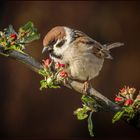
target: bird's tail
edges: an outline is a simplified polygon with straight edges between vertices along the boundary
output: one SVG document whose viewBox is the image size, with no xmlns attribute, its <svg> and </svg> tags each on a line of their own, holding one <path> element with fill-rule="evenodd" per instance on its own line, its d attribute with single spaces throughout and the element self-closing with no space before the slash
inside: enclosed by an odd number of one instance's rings
<svg viewBox="0 0 140 140">
<path fill-rule="evenodd" d="M 119 47 L 124 46 L 124 43 L 118 42 L 114 43 L 108 44 L 103 45 L 102 51 L 104 51 L 106 53 L 105 58 L 109 59 L 113 59 L 113 58 L 110 53 L 110 51 L 111 49 Z"/>
<path fill-rule="evenodd" d="M 109 50 L 113 48 L 119 47 L 124 45 L 124 43 L 118 42 L 110 44 L 109 45 L 105 44 L 104 47 L 108 50 Z"/>
</svg>

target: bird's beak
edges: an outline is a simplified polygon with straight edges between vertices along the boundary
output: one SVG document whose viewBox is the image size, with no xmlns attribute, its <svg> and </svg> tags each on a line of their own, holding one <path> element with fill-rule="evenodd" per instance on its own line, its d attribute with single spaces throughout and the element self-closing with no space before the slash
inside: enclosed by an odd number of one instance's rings
<svg viewBox="0 0 140 140">
<path fill-rule="evenodd" d="M 42 54 L 46 52 L 48 49 L 49 48 L 45 47 L 42 49 Z"/>
<path fill-rule="evenodd" d="M 48 47 L 44 47 L 42 51 L 42 54 L 46 52 L 51 53 L 53 51 L 53 47 L 51 46 L 46 46 Z"/>
</svg>

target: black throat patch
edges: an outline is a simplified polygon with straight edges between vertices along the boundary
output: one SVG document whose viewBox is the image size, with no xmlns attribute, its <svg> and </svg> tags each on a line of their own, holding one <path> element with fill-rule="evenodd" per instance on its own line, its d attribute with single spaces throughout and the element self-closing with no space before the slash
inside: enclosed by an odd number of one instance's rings
<svg viewBox="0 0 140 140">
<path fill-rule="evenodd" d="M 53 52 L 51 52 L 50 55 L 55 58 L 63 60 L 62 59 L 62 55 L 58 55 Z"/>
</svg>

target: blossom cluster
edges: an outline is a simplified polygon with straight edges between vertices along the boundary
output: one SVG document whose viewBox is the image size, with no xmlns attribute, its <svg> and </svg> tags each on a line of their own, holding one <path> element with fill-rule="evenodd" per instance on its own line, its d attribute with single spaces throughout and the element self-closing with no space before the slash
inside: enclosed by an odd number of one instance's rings
<svg viewBox="0 0 140 140">
<path fill-rule="evenodd" d="M 140 93 L 138 94 L 136 93 L 136 89 L 135 88 L 131 88 L 128 86 L 123 87 L 125 88 L 120 89 L 120 91 L 116 97 L 115 100 L 116 103 L 121 104 L 125 106 L 135 106 L 136 103 L 137 105 L 139 101 L 140 103 Z"/>
<path fill-rule="evenodd" d="M 47 88 L 59 88 L 59 84 L 64 83 L 65 83 L 67 78 L 68 78 L 68 74 L 65 70 L 65 64 L 62 64 L 58 62 L 54 62 L 54 61 L 50 59 L 45 59 L 47 60 L 42 60 L 43 62 L 43 69 L 40 70 L 39 73 L 40 74 L 44 77 L 44 79 L 40 81 L 41 86 L 40 89 Z"/>
<path fill-rule="evenodd" d="M 19 43 L 19 41 L 17 44 L 17 42 L 19 38 L 17 33 L 13 31 L 11 32 L 6 33 L 8 32 L 4 32 L 0 31 L 0 45 L 4 47 L 5 50 L 8 50 L 13 49 L 22 51 L 24 49 L 24 45 Z"/>
<path fill-rule="evenodd" d="M 115 99 L 115 102 L 122 106 L 122 109 L 115 114 L 112 120 L 112 123 L 114 123 L 123 117 L 129 122 L 131 120 L 136 116 L 139 114 L 140 110 L 140 92 L 138 93 L 137 93 L 135 88 L 132 88 L 128 86 L 126 86 L 120 90 Z"/>
<path fill-rule="evenodd" d="M 4 49 L 5 50 L 14 50 L 18 51 L 22 53 L 24 53 L 25 45 L 28 43 L 32 42 L 34 40 L 39 39 L 40 35 L 37 32 L 36 28 L 34 28 L 34 26 L 32 22 L 27 22 L 25 25 L 19 28 L 18 32 L 15 31 L 12 25 L 9 25 L 9 27 L 4 29 L 4 31 L 0 31 L 0 44 Z"/>
</svg>

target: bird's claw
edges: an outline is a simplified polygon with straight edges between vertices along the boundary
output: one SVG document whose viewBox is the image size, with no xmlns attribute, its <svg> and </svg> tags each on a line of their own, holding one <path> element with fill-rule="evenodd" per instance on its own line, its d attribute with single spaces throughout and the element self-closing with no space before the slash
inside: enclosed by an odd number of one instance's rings
<svg viewBox="0 0 140 140">
<path fill-rule="evenodd" d="M 89 85 L 89 81 L 85 81 L 83 87 L 83 93 L 88 91 L 89 87 L 90 83 Z"/>
</svg>

